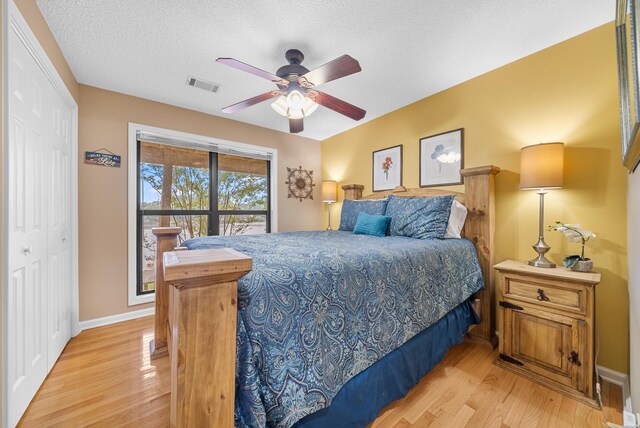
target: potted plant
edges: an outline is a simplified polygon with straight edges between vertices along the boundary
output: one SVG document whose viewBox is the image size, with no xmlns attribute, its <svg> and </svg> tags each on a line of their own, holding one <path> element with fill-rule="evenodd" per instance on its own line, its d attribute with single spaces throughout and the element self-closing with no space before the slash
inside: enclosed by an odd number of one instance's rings
<svg viewBox="0 0 640 428">
<path fill-rule="evenodd" d="M 575 271 L 586 272 L 590 272 L 593 267 L 592 259 L 584 257 L 585 243 L 591 239 L 595 239 L 596 236 L 591 230 L 581 229 L 579 224 L 566 224 L 560 221 L 556 221 L 556 226 L 549 226 L 549 231 L 560 231 L 572 241 L 570 242 L 581 243 L 581 254 L 568 256 L 563 261 L 565 267 L 570 268 Z"/>
</svg>

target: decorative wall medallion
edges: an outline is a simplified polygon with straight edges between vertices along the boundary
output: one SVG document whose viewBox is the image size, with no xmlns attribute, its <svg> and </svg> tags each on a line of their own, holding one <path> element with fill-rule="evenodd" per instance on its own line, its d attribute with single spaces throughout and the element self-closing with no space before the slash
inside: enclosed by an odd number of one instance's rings
<svg viewBox="0 0 640 428">
<path fill-rule="evenodd" d="M 313 188 L 315 185 L 312 178 L 313 172 L 312 170 L 304 170 L 300 165 L 298 169 L 287 167 L 288 179 L 285 184 L 288 184 L 288 198 L 298 198 L 301 203 L 303 199 L 313 199 Z"/>
</svg>

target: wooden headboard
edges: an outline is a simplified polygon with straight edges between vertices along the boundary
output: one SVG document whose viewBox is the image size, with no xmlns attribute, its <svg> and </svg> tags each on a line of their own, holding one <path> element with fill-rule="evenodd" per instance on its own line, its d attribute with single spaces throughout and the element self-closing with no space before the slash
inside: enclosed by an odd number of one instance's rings
<svg viewBox="0 0 640 428">
<path fill-rule="evenodd" d="M 468 332 L 468 339 L 495 348 L 497 344 L 495 333 L 494 298 L 494 274 L 492 266 L 494 262 L 495 198 L 494 176 L 500 172 L 500 168 L 492 165 L 473 168 L 467 168 L 460 171 L 464 179 L 465 193 L 429 188 L 407 188 L 399 186 L 392 190 L 373 193 L 363 197 L 364 186 L 359 184 L 350 184 L 341 187 L 345 193 L 345 199 L 382 199 L 391 194 L 401 197 L 455 195 L 455 199 L 464 204 L 468 210 L 468 213 L 464 228 L 464 237 L 472 241 L 476 248 L 486 288 L 474 295 L 475 299 L 474 306 L 482 321 Z"/>
</svg>

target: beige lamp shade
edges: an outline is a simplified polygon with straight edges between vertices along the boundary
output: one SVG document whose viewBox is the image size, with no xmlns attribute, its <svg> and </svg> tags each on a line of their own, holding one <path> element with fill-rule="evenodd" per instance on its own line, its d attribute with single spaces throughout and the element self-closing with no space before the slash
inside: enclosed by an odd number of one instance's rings
<svg viewBox="0 0 640 428">
<path fill-rule="evenodd" d="M 521 149 L 520 189 L 540 189 L 559 188 L 563 186 L 564 143 L 554 142 L 528 146 Z"/>
<path fill-rule="evenodd" d="M 321 188 L 321 202 L 327 202 L 332 203 L 337 201 L 337 182 L 333 180 L 323 180 Z"/>
</svg>

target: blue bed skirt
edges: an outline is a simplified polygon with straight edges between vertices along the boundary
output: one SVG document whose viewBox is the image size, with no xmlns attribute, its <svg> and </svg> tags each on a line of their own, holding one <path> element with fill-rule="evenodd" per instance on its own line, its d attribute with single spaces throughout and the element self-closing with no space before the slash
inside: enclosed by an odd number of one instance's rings
<svg viewBox="0 0 640 428">
<path fill-rule="evenodd" d="M 419 333 L 399 348 L 393 351 L 353 378 L 339 391 L 330 406 L 307 416 L 294 425 L 294 428 L 314 428 L 365 427 L 374 420 L 384 407 L 394 401 L 401 398 L 441 361 L 450 348 L 461 343 L 470 325 L 480 322 L 469 299 L 458 306 L 433 325 Z"/>
</svg>

